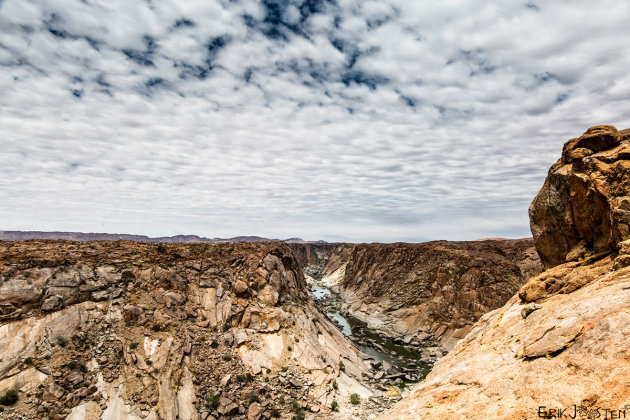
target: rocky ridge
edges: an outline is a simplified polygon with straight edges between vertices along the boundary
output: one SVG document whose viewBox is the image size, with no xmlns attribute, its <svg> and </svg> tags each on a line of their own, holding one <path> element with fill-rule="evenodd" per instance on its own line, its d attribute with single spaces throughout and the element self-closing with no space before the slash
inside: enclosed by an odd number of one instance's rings
<svg viewBox="0 0 630 420">
<path fill-rule="evenodd" d="M 122 241 L 108 242 L 25 241 L 0 243 L 0 398 L 15 392 L 17 402 L 6 400 L 0 418 L 13 419 L 208 419 L 227 417 L 247 419 L 302 418 L 308 411 L 311 418 L 366 418 L 366 410 L 377 410 L 392 402 L 361 378 L 375 371 L 374 365 L 319 312 L 307 294 L 303 273 L 286 244 L 154 244 Z M 362 402 L 356 406 L 349 404 L 349 395 L 358 394 Z M 338 411 L 331 411 L 335 400 Z"/>
<path fill-rule="evenodd" d="M 445 357 L 436 364 L 433 370 L 417 388 L 385 415 L 384 419 L 432 418 L 509 419 L 536 418 L 624 418 L 630 415 L 630 390 L 627 379 L 630 373 L 630 243 L 628 236 L 630 177 L 630 130 L 618 131 L 611 125 L 590 128 L 584 135 L 566 142 L 560 160 L 551 167 L 547 180 L 530 207 L 530 219 L 537 250 L 547 270 L 531 279 L 502 307 L 483 316 L 468 335 Z"/>
</svg>

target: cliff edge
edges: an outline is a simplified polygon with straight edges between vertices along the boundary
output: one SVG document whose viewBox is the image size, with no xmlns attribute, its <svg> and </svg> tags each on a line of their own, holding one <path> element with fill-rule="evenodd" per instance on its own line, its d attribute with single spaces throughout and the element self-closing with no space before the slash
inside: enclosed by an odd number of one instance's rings
<svg viewBox="0 0 630 420">
<path fill-rule="evenodd" d="M 468 335 L 445 357 L 436 364 L 434 369 L 418 387 L 383 417 L 389 419 L 432 418 L 508 419 L 569 417 L 574 418 L 622 418 L 630 415 L 626 405 L 630 400 L 630 269 L 630 244 L 628 237 L 630 174 L 630 130 L 619 131 L 610 125 L 590 128 L 584 135 L 566 143 L 560 160 L 552 166 L 544 185 L 530 206 L 530 220 L 537 250 L 547 270 L 531 279 L 502 307 L 483 316 Z"/>
</svg>

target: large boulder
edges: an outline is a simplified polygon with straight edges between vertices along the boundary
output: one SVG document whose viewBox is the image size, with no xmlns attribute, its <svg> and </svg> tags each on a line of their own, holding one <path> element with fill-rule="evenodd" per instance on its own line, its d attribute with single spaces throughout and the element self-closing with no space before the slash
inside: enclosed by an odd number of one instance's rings
<svg viewBox="0 0 630 420">
<path fill-rule="evenodd" d="M 580 137 L 568 141 L 564 146 L 561 159 L 550 168 L 546 181 L 529 208 L 531 229 L 538 252 L 545 267 L 550 268 L 571 260 L 577 260 L 593 253 L 617 251 L 622 241 L 630 238 L 630 130 L 619 131 L 609 124 L 590 128 Z"/>
</svg>

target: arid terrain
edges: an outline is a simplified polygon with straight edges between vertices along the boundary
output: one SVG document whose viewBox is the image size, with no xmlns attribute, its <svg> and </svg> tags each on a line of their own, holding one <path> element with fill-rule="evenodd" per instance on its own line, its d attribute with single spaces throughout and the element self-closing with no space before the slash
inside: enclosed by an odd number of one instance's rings
<svg viewBox="0 0 630 420">
<path fill-rule="evenodd" d="M 169 419 L 371 418 L 402 419 L 429 418 L 558 418 L 558 408 L 581 419 L 596 415 L 621 416 L 629 401 L 630 293 L 630 131 L 601 125 L 568 142 L 529 209 L 533 239 L 489 239 L 470 242 L 437 241 L 419 244 L 339 244 L 290 242 L 160 243 L 137 241 L 98 241 L 36 240 L 0 241 L 0 419 Z M 384 356 L 402 359 L 405 352 L 416 352 L 417 362 L 391 365 Z M 419 370 L 436 362 L 432 372 L 410 392 L 409 383 L 424 377 Z"/>
</svg>

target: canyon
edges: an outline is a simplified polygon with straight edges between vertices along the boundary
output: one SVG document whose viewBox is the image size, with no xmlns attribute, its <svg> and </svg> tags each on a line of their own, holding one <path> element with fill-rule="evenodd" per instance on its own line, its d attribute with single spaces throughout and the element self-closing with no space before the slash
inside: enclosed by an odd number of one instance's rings
<svg viewBox="0 0 630 420">
<path fill-rule="evenodd" d="M 0 241 L 0 419 L 238 419 L 303 418 L 374 419 L 459 418 L 553 418 L 563 407 L 582 416 L 624 410 L 628 395 L 630 326 L 630 131 L 599 125 L 567 143 L 529 209 L 533 239 L 487 239 L 465 242 L 438 241 L 415 244 L 306 243 L 302 241 L 196 241 L 193 237 L 172 242 L 38 239 Z"/>
</svg>

